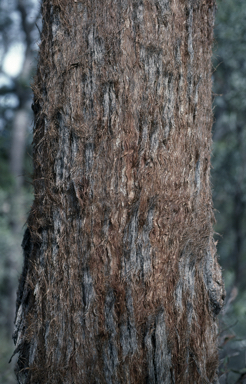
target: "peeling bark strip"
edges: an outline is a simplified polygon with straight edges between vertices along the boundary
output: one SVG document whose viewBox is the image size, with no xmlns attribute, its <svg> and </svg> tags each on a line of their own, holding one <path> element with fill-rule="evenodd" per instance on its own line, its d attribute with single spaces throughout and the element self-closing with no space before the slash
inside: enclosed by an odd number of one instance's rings
<svg viewBox="0 0 246 384">
<path fill-rule="evenodd" d="M 19 384 L 63 383 L 72 384 L 130 384 L 217 383 L 217 329 L 215 317 L 223 305 L 224 291 L 213 238 L 213 215 L 210 184 L 210 161 L 212 116 L 211 99 L 211 56 L 214 9 L 213 0 L 108 0 L 102 1 L 42 0 L 43 29 L 37 74 L 33 85 L 35 121 L 34 134 L 34 184 L 35 196 L 23 244 L 25 263 L 19 286 L 14 337 L 19 358 L 16 369 Z"/>
</svg>

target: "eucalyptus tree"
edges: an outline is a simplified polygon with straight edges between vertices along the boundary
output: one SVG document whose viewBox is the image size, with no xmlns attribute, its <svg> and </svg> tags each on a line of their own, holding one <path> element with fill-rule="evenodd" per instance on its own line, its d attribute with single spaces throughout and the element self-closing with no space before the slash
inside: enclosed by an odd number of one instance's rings
<svg viewBox="0 0 246 384">
<path fill-rule="evenodd" d="M 210 184 L 210 160 L 212 115 L 211 100 L 211 52 L 213 40 L 214 4 L 212 0 L 125 0 L 87 1 L 43 0 L 42 7 L 43 24 L 37 74 L 33 85 L 35 122 L 34 127 L 34 184 L 35 196 L 23 242 L 25 261 L 18 292 L 14 339 L 19 356 L 16 370 L 19 383 L 213 383 L 217 382 L 217 333 L 216 316 L 223 305 L 224 291 L 213 238 L 213 213 Z"/>
</svg>

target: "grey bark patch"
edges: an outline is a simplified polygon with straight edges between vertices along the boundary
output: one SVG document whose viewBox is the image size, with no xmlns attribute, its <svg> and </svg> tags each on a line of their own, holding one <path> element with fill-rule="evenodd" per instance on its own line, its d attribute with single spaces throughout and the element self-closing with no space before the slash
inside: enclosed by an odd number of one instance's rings
<svg viewBox="0 0 246 384">
<path fill-rule="evenodd" d="M 188 32 L 188 51 L 190 59 L 188 65 L 187 79 L 188 85 L 188 95 L 190 99 L 193 91 L 193 62 L 194 58 L 193 39 L 193 8 L 191 4 L 190 4 L 188 8 L 187 30 Z"/>
<path fill-rule="evenodd" d="M 95 294 L 93 286 L 93 281 L 90 273 L 88 268 L 86 267 L 85 267 L 82 273 L 83 273 L 82 282 L 82 287 L 83 301 L 85 308 L 86 313 L 88 311 L 91 304 L 95 295 Z"/>
<path fill-rule="evenodd" d="M 139 26 L 143 28 L 143 24 L 142 26 L 143 21 L 144 9 L 143 1 L 142 0 L 138 0 L 133 2 L 133 16 L 134 24 Z"/>
<path fill-rule="evenodd" d="M 152 342 L 152 332 L 150 326 L 149 326 L 147 330 L 147 332 L 144 339 L 144 342 L 146 350 L 147 370 L 148 374 L 147 383 L 150 384 L 155 384 L 156 382 L 155 376 L 154 359 L 154 355 L 153 357 L 154 350 Z"/>
<path fill-rule="evenodd" d="M 197 191 L 198 195 L 199 194 L 201 186 L 201 178 L 200 174 L 201 170 L 200 159 L 198 159 L 196 163 L 195 176 L 195 183 Z"/>
<path fill-rule="evenodd" d="M 97 35 L 97 33 L 96 28 L 92 26 L 89 31 L 88 38 L 88 47 L 92 55 L 92 59 L 98 64 L 102 65 L 103 63 L 104 56 L 105 52 L 105 48 L 103 39 Z"/>
<path fill-rule="evenodd" d="M 132 215 L 129 223 L 126 227 L 124 233 L 123 241 L 124 245 L 124 257 L 122 260 L 122 271 L 125 276 L 128 276 L 133 273 L 137 273 L 140 269 L 140 260 L 138 257 L 136 249 L 136 241 L 138 234 L 138 209 L 135 209 Z"/>
<path fill-rule="evenodd" d="M 86 143 L 85 148 L 84 158 L 85 160 L 85 170 L 88 177 L 91 171 L 93 166 L 94 156 L 94 144 L 92 143 Z"/>
<path fill-rule="evenodd" d="M 194 104 L 197 105 L 198 101 L 198 93 L 202 78 L 202 76 L 200 75 L 197 82 L 195 91 Z"/>
<path fill-rule="evenodd" d="M 182 300 L 183 294 L 183 286 L 182 281 L 179 280 L 179 281 L 176 286 L 175 293 L 174 291 L 175 298 L 175 302 L 178 309 L 179 313 L 181 313 L 183 308 Z"/>
<path fill-rule="evenodd" d="M 29 363 L 32 364 L 33 364 L 35 358 L 37 346 L 38 343 L 37 338 L 35 338 L 31 341 L 30 345 L 29 356 Z"/>
<path fill-rule="evenodd" d="M 53 231 L 52 238 L 52 256 L 54 264 L 54 266 L 57 262 L 57 257 L 59 249 L 59 245 L 58 243 L 60 236 L 61 219 L 59 209 L 55 209 L 53 213 L 54 233 Z"/>
<path fill-rule="evenodd" d="M 126 294 L 127 319 L 123 321 L 120 327 L 121 335 L 121 343 L 123 359 L 124 359 L 129 355 L 133 355 L 135 352 L 137 348 L 137 333 L 135 325 L 134 314 L 134 309 L 132 295 L 130 287 L 127 287 Z"/>
<path fill-rule="evenodd" d="M 220 312 L 223 306 L 224 296 L 225 298 L 224 288 L 221 282 L 221 269 L 218 264 L 216 268 L 220 268 L 216 275 L 219 275 L 220 281 L 216 281 L 216 280 L 213 275 L 214 272 L 216 267 L 214 266 L 215 262 L 212 256 L 210 251 L 208 250 L 206 254 L 203 271 L 204 281 L 205 284 L 208 291 L 210 302 L 210 306 L 212 311 L 215 316 Z"/>
<path fill-rule="evenodd" d="M 193 306 L 192 301 L 190 301 L 188 300 L 186 304 L 187 320 L 189 326 L 191 326 L 192 319 L 193 313 L 193 308 L 194 310 Z M 192 297 L 191 298 L 192 300 Z"/>
<path fill-rule="evenodd" d="M 55 348 L 55 364 L 59 364 L 59 363 L 62 359 L 62 349 L 63 341 L 64 333 L 63 335 L 64 329 L 64 320 L 60 315 L 59 317 L 59 323 L 60 327 L 59 328 L 59 333 L 57 334 L 56 347 L 54 344 Z"/>
<path fill-rule="evenodd" d="M 52 39 L 54 40 L 58 31 L 59 31 L 60 25 L 60 16 L 58 12 L 54 12 L 54 6 L 52 5 L 50 5 L 50 18 L 52 33 Z"/>
<path fill-rule="evenodd" d="M 171 128 L 174 127 L 174 112 L 175 102 L 174 81 L 174 77 L 172 73 L 166 73 L 164 82 L 166 95 L 167 99 L 167 102 L 164 107 L 163 112 L 162 118 L 164 129 L 164 139 L 167 140 L 168 136 L 169 136 Z"/>
<path fill-rule="evenodd" d="M 105 238 L 108 238 L 108 234 L 109 228 L 111 222 L 110 221 L 110 215 L 111 211 L 109 207 L 108 207 L 106 203 L 104 209 L 104 217 L 102 230 L 105 236 Z"/>
<path fill-rule="evenodd" d="M 63 116 L 59 113 L 57 115 L 57 120 L 59 133 L 58 138 L 59 136 L 59 144 L 58 148 L 59 148 L 56 156 L 54 170 L 55 170 L 56 178 L 56 185 L 59 186 L 63 184 L 68 178 L 70 174 L 70 130 L 65 124 Z"/>
<path fill-rule="evenodd" d="M 147 119 L 141 119 L 139 125 L 139 133 L 140 131 L 139 140 L 139 149 L 140 155 L 142 155 L 144 151 L 146 143 L 147 143 L 148 137 L 148 123 Z"/>
<path fill-rule="evenodd" d="M 179 77 L 178 83 L 178 87 L 179 97 L 178 96 L 179 104 L 178 102 L 179 114 L 182 116 L 184 114 L 185 108 L 184 101 L 181 95 L 183 95 L 184 85 L 184 78 L 183 73 L 182 66 L 180 66 Z"/>
<path fill-rule="evenodd" d="M 180 318 L 184 310 L 186 313 L 187 324 L 188 326 L 186 332 L 186 368 L 185 374 L 187 378 L 188 376 L 190 367 L 189 366 L 189 362 L 190 352 L 188 347 L 190 338 L 190 334 L 192 330 L 191 326 L 194 313 L 194 309 L 193 304 L 195 289 L 195 259 L 188 249 L 188 244 L 184 249 L 179 262 L 179 270 L 180 278 L 176 286 L 175 292 L 176 306 L 179 312 Z M 185 297 L 186 302 L 184 303 L 185 307 L 183 309 L 183 297 Z"/>
<path fill-rule="evenodd" d="M 150 45 L 148 46 L 142 46 L 140 50 L 140 58 L 144 66 L 145 71 L 148 82 L 148 85 L 147 92 L 151 91 L 152 93 L 155 89 L 159 79 L 162 74 L 162 57 L 163 53 L 161 49 Z"/>
<path fill-rule="evenodd" d="M 202 76 L 200 75 L 195 88 L 195 93 L 193 102 L 194 104 L 193 120 L 194 124 L 196 119 L 197 113 L 197 109 L 198 99 L 198 95 L 200 84 L 201 84 Z"/>
<path fill-rule="evenodd" d="M 164 310 L 161 310 L 156 318 L 155 331 L 155 364 L 157 383 L 167 384 L 171 383 L 171 377 L 170 373 L 171 363 L 171 355 L 168 347 L 166 330 L 164 314 Z"/>
<path fill-rule="evenodd" d="M 156 0 L 156 3 L 161 11 L 162 16 L 165 16 L 170 10 L 170 1 L 168 0 Z"/>
<path fill-rule="evenodd" d="M 112 122 L 116 108 L 116 96 L 114 86 L 115 85 L 111 82 L 104 85 L 103 94 L 103 102 L 104 116 L 104 120 L 106 121 L 108 128 L 108 129 L 111 134 L 115 133 L 112 130 Z"/>
<path fill-rule="evenodd" d="M 131 216 L 131 219 L 128 225 L 126 226 L 124 236 L 124 257 L 122 261 L 122 269 L 124 276 L 136 275 L 140 272 L 145 281 L 152 269 L 152 249 L 149 238 L 150 232 L 152 228 L 153 222 L 154 208 L 152 205 L 149 209 L 146 222 L 143 227 L 139 229 L 138 219 L 138 208 L 135 209 Z"/>
<path fill-rule="evenodd" d="M 159 143 L 159 132 L 160 130 L 158 122 L 156 122 L 156 121 L 152 123 L 152 128 L 150 138 L 150 145 L 151 157 L 154 157 L 157 151 Z"/>
<path fill-rule="evenodd" d="M 180 278 L 177 283 L 175 291 L 175 297 L 176 305 L 180 313 L 182 312 L 183 308 L 183 296 L 184 294 L 188 295 L 188 301 L 186 305 L 188 323 L 191 324 L 191 322 L 193 311 L 193 306 L 187 304 L 192 302 L 194 293 L 195 285 L 195 261 L 193 257 L 185 247 L 181 257 L 179 264 L 179 274 Z"/>
<path fill-rule="evenodd" d="M 93 77 L 92 71 L 88 69 L 87 72 L 82 75 L 82 77 L 81 81 L 82 85 L 81 90 L 82 88 L 83 109 L 83 114 L 85 121 L 90 122 L 90 121 L 93 117 L 94 107 L 93 98 L 96 91 L 97 86 L 96 83 L 96 79 L 94 75 Z"/>
<path fill-rule="evenodd" d="M 172 367 L 170 371 L 171 373 L 171 384 L 175 384 L 175 378 L 174 367 Z"/>
<path fill-rule="evenodd" d="M 188 18 L 187 22 L 188 32 L 188 50 L 190 57 L 190 62 L 192 65 L 194 57 L 193 40 L 193 35 L 192 37 L 193 31 L 193 7 L 191 6 L 189 6 L 188 11 Z"/>
<path fill-rule="evenodd" d="M 48 232 L 47 230 L 43 230 L 42 235 L 42 244 L 40 250 L 40 256 L 39 261 L 40 259 L 40 264 L 43 268 L 45 266 L 46 258 L 46 253 L 48 246 Z"/>
<path fill-rule="evenodd" d="M 116 334 L 117 336 L 116 326 L 114 318 L 114 304 L 115 300 L 113 290 L 109 289 L 106 296 L 105 303 L 105 327 L 108 334 L 108 340 L 104 342 L 103 349 L 104 372 L 105 378 L 107 383 L 111 384 L 118 384 L 117 371 L 117 367 L 119 364 L 118 354 L 118 350 L 116 342 Z"/>
<path fill-rule="evenodd" d="M 45 326 L 45 332 L 44 336 L 45 344 L 46 351 L 48 352 L 49 348 L 49 343 L 48 345 L 49 340 L 50 326 L 50 321 L 46 321 Z"/>
<path fill-rule="evenodd" d="M 155 0 L 155 2 L 158 12 L 158 18 L 159 24 L 163 23 L 163 24 L 166 28 L 168 25 L 168 15 L 169 15 L 171 10 L 170 9 L 170 1 L 168 0 Z"/>
<path fill-rule="evenodd" d="M 72 131 L 71 140 L 71 157 L 72 163 L 73 165 L 76 159 L 78 154 L 78 147 L 79 139 L 75 133 L 73 132 Z"/>
<path fill-rule="evenodd" d="M 66 341 L 66 364 L 68 365 L 72 355 L 74 349 L 73 344 L 73 339 L 72 341 L 71 337 L 68 337 Z"/>
<path fill-rule="evenodd" d="M 182 59 L 180 49 L 181 43 L 181 39 L 177 39 L 176 44 L 176 50 L 175 55 L 176 61 L 178 68 L 182 63 Z"/>
<path fill-rule="evenodd" d="M 145 281 L 147 278 L 149 274 L 152 270 L 152 249 L 149 238 L 150 232 L 152 228 L 153 225 L 154 207 L 151 207 L 148 212 L 147 218 L 146 222 L 141 231 L 141 234 L 138 239 L 137 244 L 137 251 L 138 259 L 140 259 L 142 270 L 142 275 Z"/>
<path fill-rule="evenodd" d="M 146 350 L 146 356 L 148 369 L 148 373 L 147 384 L 172 384 L 171 371 L 170 373 L 171 365 L 171 354 L 168 345 L 166 329 L 165 322 L 164 311 L 162 308 L 157 315 L 153 325 L 151 319 L 149 319 L 149 323 L 147 326 L 147 332 L 144 339 L 144 342 Z"/>
</svg>

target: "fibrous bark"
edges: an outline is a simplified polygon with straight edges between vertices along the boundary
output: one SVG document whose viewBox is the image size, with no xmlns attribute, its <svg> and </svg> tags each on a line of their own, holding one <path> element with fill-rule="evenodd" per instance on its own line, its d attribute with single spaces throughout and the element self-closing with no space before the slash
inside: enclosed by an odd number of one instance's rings
<svg viewBox="0 0 246 384">
<path fill-rule="evenodd" d="M 213 0 L 128 0 L 84 1 L 42 0 L 43 29 L 37 75 L 33 86 L 35 119 L 34 136 L 34 181 L 35 197 L 23 243 L 25 262 L 18 292 L 15 339 L 18 353 L 17 376 L 20 383 L 133 383 L 214 383 L 217 379 L 217 328 L 215 318 L 222 306 L 224 292 L 213 239 L 213 215 L 209 175 L 210 161 L 212 113 L 211 104 L 211 56 L 214 9 Z"/>
</svg>

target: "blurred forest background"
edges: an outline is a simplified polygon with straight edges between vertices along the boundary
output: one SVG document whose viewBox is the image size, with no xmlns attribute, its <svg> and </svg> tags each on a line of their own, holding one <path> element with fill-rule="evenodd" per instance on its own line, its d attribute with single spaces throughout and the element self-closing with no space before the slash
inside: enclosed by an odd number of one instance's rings
<svg viewBox="0 0 246 384">
<path fill-rule="evenodd" d="M 213 77 L 214 122 L 213 131 L 212 180 L 214 204 L 217 222 L 215 229 L 218 242 L 218 252 L 223 271 L 227 294 L 226 303 L 220 318 L 220 384 L 246 383 L 246 223 L 246 47 L 246 9 L 245 0 L 217 0 L 217 6 L 213 63 L 214 70 Z M 32 101 L 31 83 L 35 71 L 41 25 L 40 14 L 40 2 L 36 0 L 0 0 L 0 7 L 0 383 L 5 384 L 16 383 L 14 372 L 14 358 L 11 364 L 8 363 L 14 349 L 12 338 L 16 292 L 23 261 L 21 246 L 25 223 L 32 201 L 31 175 L 32 171 L 32 151 L 31 147 L 33 118 L 31 107 Z"/>
</svg>

